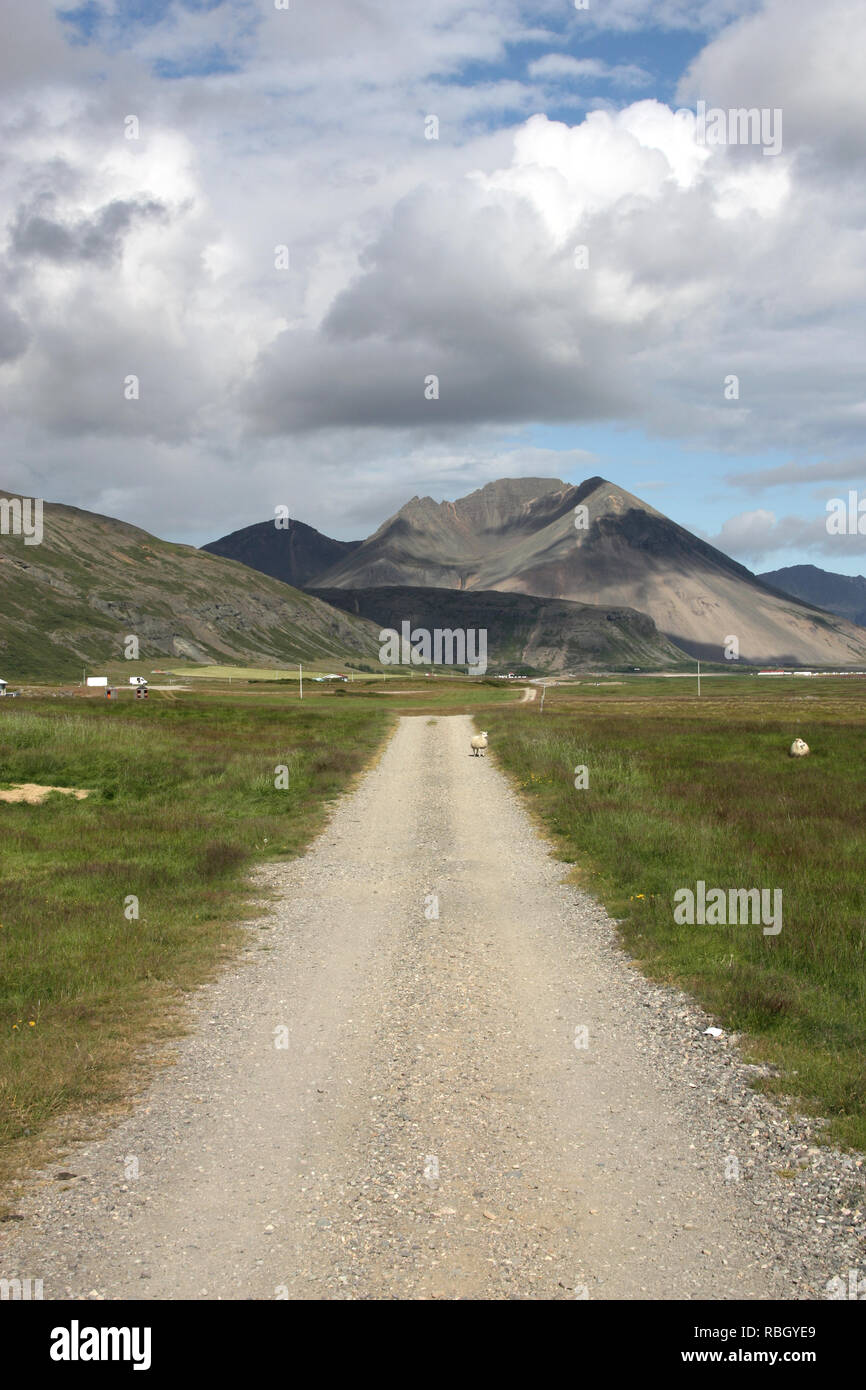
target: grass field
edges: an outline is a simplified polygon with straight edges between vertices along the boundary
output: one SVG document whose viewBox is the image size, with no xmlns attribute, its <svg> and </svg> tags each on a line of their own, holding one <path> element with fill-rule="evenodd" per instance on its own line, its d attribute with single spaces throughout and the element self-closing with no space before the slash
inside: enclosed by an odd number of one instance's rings
<svg viewBox="0 0 866 1390">
<path fill-rule="evenodd" d="M 206 978 L 241 938 L 233 923 L 244 913 L 245 873 L 254 861 L 299 854 L 322 823 L 327 801 L 342 792 L 379 747 L 390 721 L 384 702 L 342 700 L 293 702 L 185 695 L 182 699 L 117 702 L 36 700 L 0 701 L 0 780 L 86 788 L 91 796 L 79 802 L 55 793 L 41 805 L 0 804 L 0 1178 L 40 1154 L 40 1139 L 64 1113 L 104 1106 L 124 1094 L 139 1045 L 177 1031 L 181 994 Z M 277 766 L 288 768 L 288 788 L 275 787 Z M 127 918 L 132 894 L 138 899 L 139 918 Z"/>
<path fill-rule="evenodd" d="M 770 1087 L 829 1117 L 834 1140 L 866 1149 L 866 781 L 863 774 L 865 685 L 857 680 L 708 680 L 699 702 L 683 681 L 633 680 L 620 687 L 566 686 L 548 689 L 542 715 L 537 704 L 498 709 L 485 715 L 493 754 L 522 788 L 582 886 L 596 893 L 621 922 L 625 943 L 649 974 L 691 990 L 728 1028 L 748 1034 L 752 1056 L 779 1065 L 782 1075 Z M 777 936 L 764 935 L 760 926 L 676 925 L 673 893 L 700 880 L 713 887 L 783 889 L 783 928 Z M 813 751 L 806 759 L 790 759 L 786 753 L 795 736 L 803 736 Z M 575 768 L 588 768 L 589 787 L 575 789 Z"/>
<path fill-rule="evenodd" d="M 259 671 L 231 690 L 155 691 L 142 703 L 126 688 L 115 704 L 95 696 L 0 701 L 0 785 L 27 782 L 88 789 L 84 802 L 54 794 L 41 805 L 0 804 L 0 1179 L 47 1152 L 60 1117 L 104 1108 L 125 1095 L 142 1045 L 178 1032 L 181 999 L 238 946 L 249 889 L 246 874 L 254 862 L 301 853 L 325 817 L 327 804 L 374 755 L 397 714 L 471 713 L 491 733 L 491 751 L 524 792 L 581 884 L 597 894 L 621 922 L 625 941 L 648 973 L 690 989 L 729 1028 L 748 1033 L 752 1055 L 780 1066 L 776 1088 L 831 1118 L 833 1138 L 866 1149 L 866 888 L 862 873 L 866 795 L 862 773 L 864 693 L 862 682 L 705 678 L 700 702 L 692 681 L 629 677 L 552 686 L 531 704 L 518 703 L 525 687 L 490 679 L 382 680 L 359 674 L 351 685 L 306 687 L 303 703 L 291 687 L 265 684 Z M 673 921 L 673 893 L 701 879 L 711 886 L 782 888 L 785 922 L 779 936 L 763 936 L 760 926 L 679 927 Z M 793 736 L 804 736 L 814 751 L 805 761 L 786 757 Z M 589 788 L 575 789 L 574 768 L 588 767 Z M 288 768 L 288 789 L 274 786 L 279 766 Z M 131 894 L 139 900 L 139 918 L 125 916 Z"/>
</svg>

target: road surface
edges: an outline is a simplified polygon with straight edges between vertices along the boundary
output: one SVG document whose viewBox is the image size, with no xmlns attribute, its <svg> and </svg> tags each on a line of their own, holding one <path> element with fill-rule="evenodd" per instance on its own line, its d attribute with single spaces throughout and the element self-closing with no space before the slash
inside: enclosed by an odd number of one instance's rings
<svg viewBox="0 0 866 1390">
<path fill-rule="evenodd" d="M 378 764 L 338 806 L 327 829 L 301 860 L 265 867 L 261 879 L 276 896 L 268 915 L 251 923 L 251 945 L 240 962 L 195 997 L 196 1028 L 178 1044 L 176 1064 L 159 1072 L 144 1100 L 106 1136 L 56 1163 L 0 1234 L 0 1273 L 44 1278 L 45 1297 L 261 1299 L 657 1299 L 806 1297 L 746 1190 L 725 1172 L 727 1136 L 715 1134 L 701 1067 L 659 1032 L 648 1001 L 658 998 L 614 945 L 611 925 L 598 904 L 563 882 L 567 868 L 552 857 L 494 760 L 470 756 L 468 717 L 404 717 Z M 681 1021 L 696 1057 L 716 1045 Z"/>
</svg>

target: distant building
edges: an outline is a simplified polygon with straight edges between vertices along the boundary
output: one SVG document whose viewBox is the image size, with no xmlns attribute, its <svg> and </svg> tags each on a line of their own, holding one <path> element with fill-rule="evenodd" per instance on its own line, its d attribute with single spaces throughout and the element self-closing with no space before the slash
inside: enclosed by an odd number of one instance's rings
<svg viewBox="0 0 866 1390">
<path fill-rule="evenodd" d="M 0 696 L 4 696 L 6 694 L 7 684 L 4 680 L 0 679 Z"/>
</svg>

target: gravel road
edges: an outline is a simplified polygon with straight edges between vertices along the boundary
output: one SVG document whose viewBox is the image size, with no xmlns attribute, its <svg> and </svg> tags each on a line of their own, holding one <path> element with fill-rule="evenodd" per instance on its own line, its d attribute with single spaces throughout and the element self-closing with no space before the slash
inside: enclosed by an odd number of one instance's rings
<svg viewBox="0 0 866 1390">
<path fill-rule="evenodd" d="M 0 1234 L 0 1276 L 43 1278 L 45 1298 L 369 1299 L 824 1299 L 826 1281 L 865 1264 L 862 1161 L 816 1145 L 816 1122 L 792 1120 L 753 1090 L 734 1041 L 703 1036 L 708 1020 L 686 995 L 645 981 L 616 943 L 614 927 L 598 903 L 570 886 L 493 759 L 469 756 L 470 719 L 404 717 L 377 766 L 338 804 L 328 827 L 304 858 L 260 870 L 259 881 L 274 897 L 267 915 L 250 923 L 250 946 L 229 972 L 194 996 L 194 1027 L 133 1112 L 30 1183 Z"/>
</svg>

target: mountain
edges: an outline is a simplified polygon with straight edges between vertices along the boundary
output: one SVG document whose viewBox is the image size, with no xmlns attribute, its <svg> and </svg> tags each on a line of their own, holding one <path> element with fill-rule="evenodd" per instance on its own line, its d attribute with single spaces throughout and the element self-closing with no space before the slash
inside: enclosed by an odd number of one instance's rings
<svg viewBox="0 0 866 1390">
<path fill-rule="evenodd" d="M 186 546 L 163 542 L 132 525 L 68 506 L 45 504 L 42 544 L 26 545 L 22 536 L 0 535 L 0 588 L 3 598 L 0 620 L 0 672 L 10 683 L 23 678 L 77 676 L 83 664 L 91 665 L 122 657 L 126 634 L 138 636 L 142 658 L 172 656 L 197 662 L 235 662 L 267 665 L 301 661 L 379 658 L 378 631 L 362 619 L 339 612 L 311 596 L 235 562 Z"/>
<path fill-rule="evenodd" d="M 643 669 L 669 666 L 684 661 L 683 653 L 662 636 L 648 616 L 627 608 L 600 608 L 586 604 L 494 591 L 385 586 L 367 589 L 312 589 L 308 592 L 345 611 L 372 620 L 378 628 L 400 629 L 404 621 L 413 628 L 486 630 L 488 666 L 495 667 L 526 665 L 547 672 L 640 665 Z"/>
<path fill-rule="evenodd" d="M 569 527 L 570 495 L 577 490 L 555 479 L 526 478 L 499 480 L 455 502 L 436 503 L 432 498 L 413 498 L 356 549 L 310 582 L 314 587 L 377 587 L 383 585 L 433 586 L 443 588 L 504 588 L 500 580 L 531 555 L 538 539 L 564 518 Z M 573 597 L 548 590 L 541 597 Z"/>
<path fill-rule="evenodd" d="M 757 577 L 765 584 L 844 618 L 866 628 L 866 577 L 841 575 L 826 571 L 812 565 L 796 565 L 761 574 Z"/>
<path fill-rule="evenodd" d="M 360 545 L 360 541 L 343 542 L 329 538 L 305 523 L 291 519 L 285 529 L 278 529 L 273 521 L 259 523 L 240 529 L 202 547 L 206 551 L 244 564 L 253 569 L 294 586 L 303 586 L 320 573 L 336 565 Z"/>
<path fill-rule="evenodd" d="M 599 476 L 574 486 L 557 479 L 503 479 L 454 502 L 414 497 L 369 538 L 309 583 L 317 590 L 398 586 L 510 592 L 637 611 L 648 615 L 663 635 L 691 656 L 722 661 L 728 636 L 737 637 L 741 661 L 840 667 L 866 663 L 866 634 L 849 622 L 764 585 L 750 571 L 636 497 Z"/>
</svg>

